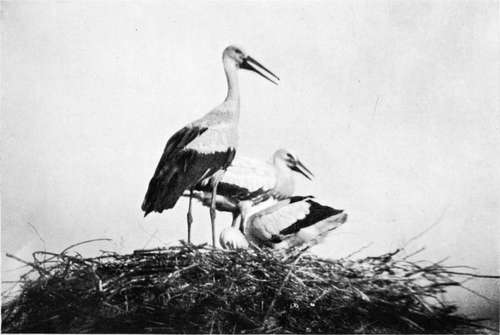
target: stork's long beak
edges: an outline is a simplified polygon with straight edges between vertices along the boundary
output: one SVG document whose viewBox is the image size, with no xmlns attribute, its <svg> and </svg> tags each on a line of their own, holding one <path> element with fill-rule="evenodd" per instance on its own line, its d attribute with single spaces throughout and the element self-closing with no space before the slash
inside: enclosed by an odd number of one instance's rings
<svg viewBox="0 0 500 335">
<path fill-rule="evenodd" d="M 303 175 L 308 179 L 311 180 L 314 176 L 312 172 L 307 168 L 304 166 L 300 160 L 297 160 L 293 163 L 295 163 L 291 168 L 292 170 L 297 172 Z"/>
<path fill-rule="evenodd" d="M 269 74 L 273 77 L 278 80 L 281 80 L 277 76 L 257 61 L 248 55 L 240 65 L 240 68 L 248 70 L 255 72 L 266 79 L 277 85 L 277 82 L 265 75 L 263 72 L 259 71 L 259 68 L 263 70 Z"/>
</svg>

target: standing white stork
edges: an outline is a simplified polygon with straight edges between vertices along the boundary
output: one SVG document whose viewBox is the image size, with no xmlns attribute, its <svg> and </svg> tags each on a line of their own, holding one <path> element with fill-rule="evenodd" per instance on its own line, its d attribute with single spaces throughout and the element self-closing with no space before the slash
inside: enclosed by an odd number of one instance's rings
<svg viewBox="0 0 500 335">
<path fill-rule="evenodd" d="M 227 96 L 223 103 L 218 106 L 201 118 L 189 124 L 177 132 L 169 139 L 151 180 L 142 205 L 142 209 L 146 215 L 153 211 L 160 212 L 173 207 L 185 190 L 190 190 L 201 181 L 208 178 L 212 191 L 212 199 L 210 209 L 210 213 L 212 229 L 212 242 L 215 247 L 215 197 L 218 183 L 227 168 L 233 160 L 238 141 L 237 125 L 239 118 L 240 104 L 238 76 L 238 68 L 253 71 L 276 84 L 276 82 L 269 78 L 260 71 L 257 66 L 278 80 L 279 78 L 254 59 L 245 53 L 241 48 L 234 46 L 229 46 L 224 50 L 222 58 L 228 85 Z M 191 239 L 191 227 L 192 221 L 190 196 L 187 218 L 188 228 L 188 243 Z"/>
<path fill-rule="evenodd" d="M 312 196 L 295 196 L 281 201 L 274 205 L 252 215 L 245 224 L 245 237 L 234 225 L 222 232 L 220 236 L 220 242 L 223 247 L 235 249 L 246 248 L 248 245 L 247 239 L 259 246 L 266 246 L 278 249 L 284 249 L 302 245 L 304 244 L 313 245 L 321 242 L 328 233 L 342 225 L 347 219 L 347 214 L 340 210 L 319 204 L 318 202 L 314 201 Z"/>
<path fill-rule="evenodd" d="M 295 187 L 294 172 L 300 173 L 310 180 L 313 175 L 295 155 L 284 149 L 279 149 L 273 155 L 270 162 L 266 162 L 237 155 L 233 162 L 227 169 L 218 186 L 216 200 L 216 209 L 220 211 L 231 212 L 233 216 L 233 226 L 236 222 L 240 216 L 240 230 L 243 231 L 243 224 L 250 213 L 250 209 L 260 210 L 270 206 L 280 200 L 285 199 L 293 195 Z M 204 180 L 194 187 L 193 197 L 199 200 L 208 208 L 211 204 L 211 197 L 209 181 Z"/>
</svg>

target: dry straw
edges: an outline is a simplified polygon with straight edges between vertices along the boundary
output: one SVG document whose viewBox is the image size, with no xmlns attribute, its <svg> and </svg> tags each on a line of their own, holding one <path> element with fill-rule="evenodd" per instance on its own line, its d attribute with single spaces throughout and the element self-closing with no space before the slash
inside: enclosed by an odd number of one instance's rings
<svg viewBox="0 0 500 335">
<path fill-rule="evenodd" d="M 175 333 L 422 333 L 480 332 L 485 330 L 475 324 L 479 321 L 455 314 L 456 307 L 442 301 L 441 296 L 449 286 L 461 286 L 460 280 L 478 275 L 459 272 L 455 268 L 436 263 L 412 261 L 399 255 L 399 251 L 378 256 L 355 260 L 351 257 L 335 260 L 321 259 L 300 249 L 286 255 L 267 250 L 227 251 L 183 243 L 179 246 L 166 249 L 138 250 L 128 256 L 104 252 L 100 257 L 85 258 L 78 254 L 69 254 L 69 248 L 60 253 L 36 252 L 33 262 L 22 261 L 31 267 L 31 272 L 21 277 L 22 289 L 18 295 L 2 306 L 2 332 L 22 332 Z"/>
</svg>

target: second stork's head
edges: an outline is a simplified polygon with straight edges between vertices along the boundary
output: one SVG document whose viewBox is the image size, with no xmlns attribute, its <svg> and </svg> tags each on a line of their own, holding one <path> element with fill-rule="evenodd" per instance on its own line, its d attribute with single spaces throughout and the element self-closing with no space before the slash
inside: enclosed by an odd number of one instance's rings
<svg viewBox="0 0 500 335">
<path fill-rule="evenodd" d="M 238 68 L 247 70 L 252 71 L 256 73 L 275 84 L 278 83 L 272 79 L 265 74 L 266 73 L 273 77 L 277 80 L 280 78 L 278 77 L 260 63 L 250 56 L 240 47 L 233 45 L 229 45 L 231 46 L 226 47 L 223 53 L 223 60 L 224 64 L 230 64 Z"/>
<path fill-rule="evenodd" d="M 307 168 L 304 165 L 298 158 L 298 157 L 289 151 L 284 149 L 279 149 L 274 153 L 273 158 L 273 164 L 279 169 L 287 169 L 301 174 L 310 180 L 313 176 L 312 172 Z"/>
</svg>

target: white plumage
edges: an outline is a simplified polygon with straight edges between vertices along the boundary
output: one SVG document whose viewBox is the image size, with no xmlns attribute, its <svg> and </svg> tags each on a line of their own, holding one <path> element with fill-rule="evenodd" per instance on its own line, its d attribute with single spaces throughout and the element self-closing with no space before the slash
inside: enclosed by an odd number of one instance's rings
<svg viewBox="0 0 500 335">
<path fill-rule="evenodd" d="M 319 243 L 328 233 L 342 225 L 347 219 L 347 215 L 343 211 L 319 204 L 310 196 L 307 197 L 297 196 L 283 200 L 272 206 L 250 216 L 245 226 L 245 235 L 248 240 L 259 246 L 267 246 L 275 248 L 288 248 L 305 244 L 312 245 Z"/>
<path fill-rule="evenodd" d="M 220 244 L 222 248 L 235 250 L 240 249 L 246 249 L 250 246 L 246 238 L 240 230 L 236 228 L 230 227 L 226 227 L 221 233 L 219 239 Z"/>
<path fill-rule="evenodd" d="M 263 241 L 268 241 L 279 234 L 279 232 L 288 227 L 297 221 L 302 220 L 310 213 L 310 204 L 305 201 L 301 201 L 290 203 L 290 200 L 284 200 L 272 206 L 252 215 L 249 220 L 245 232 L 252 240 Z"/>
<path fill-rule="evenodd" d="M 274 153 L 270 163 L 238 155 L 227 169 L 218 186 L 216 200 L 216 209 L 233 213 L 233 225 L 235 225 L 240 214 L 240 228 L 242 231 L 245 219 L 252 213 L 272 205 L 279 200 L 292 196 L 295 188 L 294 172 L 300 173 L 309 179 L 312 174 L 300 161 L 297 157 L 286 150 L 280 149 Z M 208 181 L 204 180 L 195 187 L 194 197 L 201 201 L 205 206 L 209 206 L 211 198 L 208 187 Z"/>
<path fill-rule="evenodd" d="M 274 167 L 272 164 L 259 160 L 239 155 L 237 155 L 232 163 L 228 168 L 222 182 L 237 186 L 242 189 L 246 189 L 251 192 L 261 189 L 264 190 L 270 190 L 275 186 L 278 176 Z"/>
</svg>

